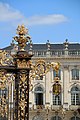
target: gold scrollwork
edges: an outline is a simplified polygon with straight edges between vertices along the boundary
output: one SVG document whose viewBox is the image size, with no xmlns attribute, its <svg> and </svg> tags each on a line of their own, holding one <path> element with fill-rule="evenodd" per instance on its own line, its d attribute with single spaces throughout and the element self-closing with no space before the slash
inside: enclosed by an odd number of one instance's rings
<svg viewBox="0 0 80 120">
<path fill-rule="evenodd" d="M 25 108 L 27 104 L 26 105 L 27 101 L 26 103 L 25 99 L 21 99 L 20 103 L 19 101 L 19 108 L 20 106 L 21 110 L 25 110 Z"/>
<path fill-rule="evenodd" d="M 28 78 L 27 77 L 25 73 L 21 73 L 23 74 L 20 74 L 20 78 L 21 82 L 26 82 L 24 81 Z"/>
<path fill-rule="evenodd" d="M 28 61 L 24 60 L 26 59 L 21 60 L 17 59 L 17 64 L 18 68 L 30 68 L 31 66 L 31 61 L 30 60 Z"/>
<path fill-rule="evenodd" d="M 10 55 L 9 53 L 4 50 L 0 50 L 0 66 L 3 66 L 1 65 L 5 66 L 14 64 L 13 59 Z"/>
<path fill-rule="evenodd" d="M 61 93 L 61 85 L 59 83 L 55 83 L 53 86 L 53 94 L 57 95 Z"/>
<path fill-rule="evenodd" d="M 8 106 L 6 98 L 5 99 L 3 95 L 2 97 L 0 97 L 1 100 L 0 105 L 0 114 L 3 118 L 6 114 L 7 116 L 8 110 Z"/>
<path fill-rule="evenodd" d="M 57 75 L 60 67 L 60 63 L 58 62 L 51 62 L 51 67 L 56 71 Z"/>
<path fill-rule="evenodd" d="M 7 71 L 4 70 L 0 70 L 0 87 L 1 89 L 5 89 L 6 85 L 6 76 L 5 72 Z"/>
<path fill-rule="evenodd" d="M 51 68 L 55 70 L 57 75 L 58 72 L 60 67 L 60 63 L 58 62 L 54 62 L 48 63 L 50 62 L 46 62 L 43 60 L 39 60 L 37 61 L 36 61 L 34 65 L 31 66 L 32 70 L 31 68 L 30 75 L 30 79 L 36 78 L 36 76 L 39 77 L 45 75 L 48 71 L 49 73 L 49 71 Z"/>
</svg>

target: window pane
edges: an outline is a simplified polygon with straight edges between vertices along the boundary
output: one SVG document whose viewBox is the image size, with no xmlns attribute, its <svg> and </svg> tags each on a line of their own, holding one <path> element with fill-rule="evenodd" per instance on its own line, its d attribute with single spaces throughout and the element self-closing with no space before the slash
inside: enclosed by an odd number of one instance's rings
<svg viewBox="0 0 80 120">
<path fill-rule="evenodd" d="M 41 117 L 43 116 L 37 115 L 31 120 L 45 120 Z"/>
<path fill-rule="evenodd" d="M 79 80 L 79 69 L 72 69 L 72 80 Z"/>
<path fill-rule="evenodd" d="M 80 118 L 75 116 L 76 117 L 72 117 L 71 120 L 80 120 Z"/>
<path fill-rule="evenodd" d="M 36 104 L 37 105 L 43 105 L 43 94 L 41 93 L 37 93 L 35 94 L 35 98 L 36 102 L 35 100 Z"/>
<path fill-rule="evenodd" d="M 53 105 L 61 105 L 61 94 L 57 95 L 54 95 L 53 93 Z"/>
<path fill-rule="evenodd" d="M 59 116 L 55 116 L 50 119 L 52 120 L 62 120 Z"/>
<path fill-rule="evenodd" d="M 43 87 L 42 89 L 39 85 L 39 87 L 36 87 L 34 91 L 35 93 L 35 101 L 36 105 L 43 105 Z"/>
<path fill-rule="evenodd" d="M 79 94 L 76 94 L 76 105 L 80 105 Z"/>
<path fill-rule="evenodd" d="M 61 70 L 58 71 L 58 76 L 61 81 Z M 53 70 L 53 79 L 57 76 L 56 72 Z"/>
<path fill-rule="evenodd" d="M 80 103 L 80 94 L 79 96 L 80 92 L 78 88 L 79 87 L 73 87 L 71 90 L 71 105 L 79 105 Z"/>
<path fill-rule="evenodd" d="M 75 105 L 75 94 L 73 92 L 71 95 L 71 105 Z"/>
</svg>

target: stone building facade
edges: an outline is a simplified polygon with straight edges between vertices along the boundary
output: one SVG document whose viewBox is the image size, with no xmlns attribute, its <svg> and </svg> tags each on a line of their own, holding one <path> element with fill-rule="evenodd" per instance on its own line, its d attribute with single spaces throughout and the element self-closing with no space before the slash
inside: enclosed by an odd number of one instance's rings
<svg viewBox="0 0 80 120">
<path fill-rule="evenodd" d="M 33 62 L 35 59 L 42 59 L 46 61 L 54 62 L 58 62 L 61 64 L 60 69 L 58 74 L 60 81 L 61 89 L 61 93 L 58 95 L 54 95 L 53 92 L 53 86 L 55 82 L 54 77 L 55 79 L 55 71 L 52 69 L 42 78 L 38 80 L 39 79 L 34 79 L 32 82 L 33 86 L 33 90 L 30 93 L 30 120 L 68 120 L 80 120 L 80 112 L 79 114 L 80 106 L 80 44 L 70 44 L 66 39 L 65 43 L 61 44 L 50 44 L 49 41 L 45 44 L 47 45 L 39 45 L 37 46 L 37 50 L 33 51 L 34 53 L 34 57 L 32 58 Z M 40 105 L 39 106 L 39 107 L 36 106 Z"/>
</svg>

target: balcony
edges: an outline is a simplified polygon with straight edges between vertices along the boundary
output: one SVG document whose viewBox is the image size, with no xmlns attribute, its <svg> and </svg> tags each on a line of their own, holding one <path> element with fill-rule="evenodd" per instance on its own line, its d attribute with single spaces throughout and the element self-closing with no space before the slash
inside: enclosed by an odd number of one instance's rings
<svg viewBox="0 0 80 120">
<path fill-rule="evenodd" d="M 70 105 L 69 108 L 71 110 L 77 110 L 80 106 L 80 105 Z"/>
<path fill-rule="evenodd" d="M 60 110 L 62 107 L 62 105 L 51 105 L 51 109 L 54 110 Z"/>
<path fill-rule="evenodd" d="M 32 107 L 34 110 L 43 109 L 46 107 L 43 105 L 33 105 Z"/>
</svg>

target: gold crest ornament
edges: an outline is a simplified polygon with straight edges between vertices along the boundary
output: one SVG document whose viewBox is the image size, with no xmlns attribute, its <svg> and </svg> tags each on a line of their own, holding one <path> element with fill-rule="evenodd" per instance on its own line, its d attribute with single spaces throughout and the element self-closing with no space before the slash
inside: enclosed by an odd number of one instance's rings
<svg viewBox="0 0 80 120">
<path fill-rule="evenodd" d="M 54 84 L 53 85 L 53 94 L 58 95 L 61 93 L 61 86 L 58 82 L 58 81 Z"/>
</svg>

